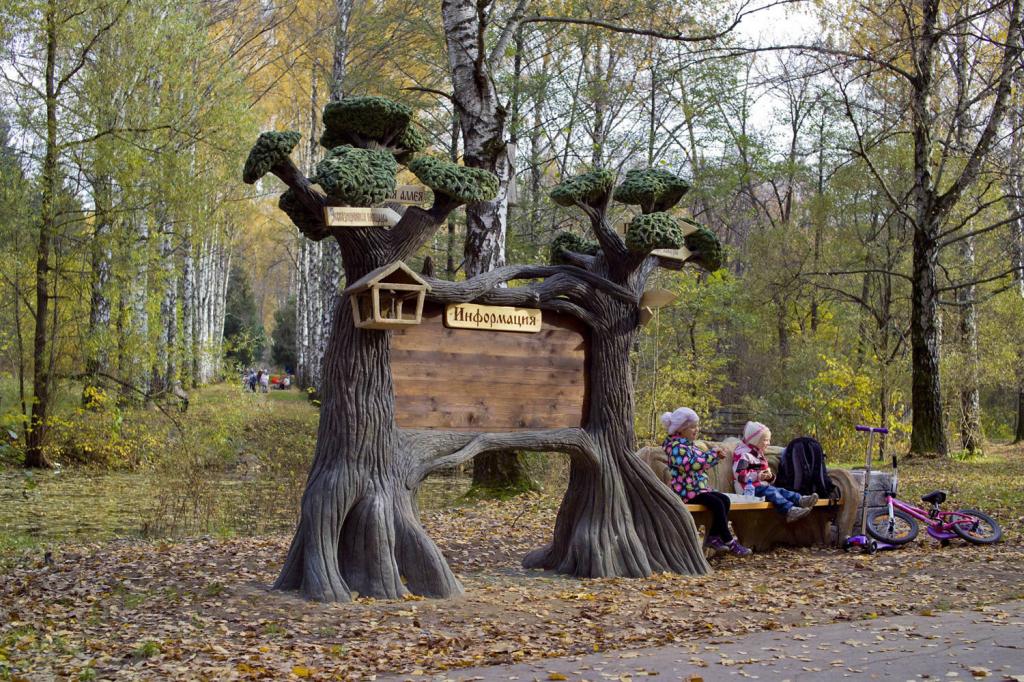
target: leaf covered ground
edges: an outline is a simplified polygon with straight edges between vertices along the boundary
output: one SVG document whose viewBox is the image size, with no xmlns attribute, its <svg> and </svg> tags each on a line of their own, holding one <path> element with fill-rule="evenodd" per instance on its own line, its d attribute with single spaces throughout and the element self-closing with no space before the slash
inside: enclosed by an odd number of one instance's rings
<svg viewBox="0 0 1024 682">
<path fill-rule="evenodd" d="M 949 608 L 972 607 L 1024 597 L 1019 567 L 1024 561 L 1024 509 L 1017 490 L 1001 494 L 1006 480 L 1021 480 L 1021 450 L 1004 448 L 982 463 L 918 462 L 902 469 L 907 497 L 925 487 L 945 487 L 962 506 L 978 506 L 995 514 L 1004 525 L 1005 541 L 992 547 L 970 547 L 956 541 L 945 549 L 924 538 L 897 552 L 865 557 L 826 549 L 779 549 L 747 559 L 715 558 L 715 573 L 702 579 L 664 574 L 641 580 L 579 580 L 521 569 L 519 558 L 549 537 L 557 500 L 537 495 L 424 514 L 424 523 L 462 579 L 467 595 L 451 602 L 416 599 L 390 602 L 360 598 L 350 604 L 316 604 L 268 590 L 287 548 L 289 536 L 159 542 L 124 541 L 60 546 L 47 557 L 38 550 L 17 559 L 0 579 L 0 679 L 365 679 L 381 673 L 438 673 L 458 667 L 529 660 L 679 642 L 713 641 L 751 631 L 908 613 L 934 614 Z"/>
</svg>

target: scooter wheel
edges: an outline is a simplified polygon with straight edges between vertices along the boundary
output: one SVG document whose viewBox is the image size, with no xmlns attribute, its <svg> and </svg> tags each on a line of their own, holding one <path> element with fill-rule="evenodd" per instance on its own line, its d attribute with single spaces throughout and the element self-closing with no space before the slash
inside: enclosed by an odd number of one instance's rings
<svg viewBox="0 0 1024 682">
<path fill-rule="evenodd" d="M 875 554 L 878 549 L 877 541 L 871 540 L 866 546 L 866 550 L 868 554 Z"/>
</svg>

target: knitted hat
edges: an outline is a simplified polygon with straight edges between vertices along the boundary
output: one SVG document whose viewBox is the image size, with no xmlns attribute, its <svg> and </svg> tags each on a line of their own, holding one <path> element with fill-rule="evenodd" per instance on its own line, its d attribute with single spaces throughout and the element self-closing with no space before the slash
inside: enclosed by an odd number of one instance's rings
<svg viewBox="0 0 1024 682">
<path fill-rule="evenodd" d="M 757 441 L 761 436 L 763 434 L 770 431 L 767 426 L 759 422 L 748 421 L 744 428 L 742 441 L 748 445 L 750 445 Z"/>
<path fill-rule="evenodd" d="M 671 412 L 666 412 L 661 415 L 660 419 L 662 424 L 669 434 L 676 433 L 682 429 L 699 423 L 699 418 L 695 411 L 686 407 L 681 407 Z"/>
</svg>

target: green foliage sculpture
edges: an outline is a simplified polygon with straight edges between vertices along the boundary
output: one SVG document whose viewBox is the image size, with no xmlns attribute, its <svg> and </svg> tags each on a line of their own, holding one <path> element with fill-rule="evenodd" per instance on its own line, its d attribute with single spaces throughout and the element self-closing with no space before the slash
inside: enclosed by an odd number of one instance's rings
<svg viewBox="0 0 1024 682">
<path fill-rule="evenodd" d="M 284 132 L 265 132 L 261 134 L 251 151 L 246 161 L 243 171 L 243 181 L 249 184 L 253 184 L 269 172 L 275 166 L 288 157 L 301 138 L 301 134 L 295 131 L 286 131 Z"/>
<path fill-rule="evenodd" d="M 627 247 L 631 252 L 645 254 L 657 249 L 673 249 L 680 248 L 684 242 L 684 236 L 675 220 L 668 214 L 664 212 L 656 212 L 637 216 L 631 221 L 626 230 L 625 241 Z"/>
<path fill-rule="evenodd" d="M 324 189 L 328 196 L 337 201 L 341 205 L 366 207 L 385 200 L 394 194 L 396 183 L 395 178 L 398 168 L 394 156 L 384 151 L 373 149 L 365 149 L 344 145 L 339 145 L 330 150 L 326 156 L 317 166 L 317 173 L 313 179 Z"/>
<path fill-rule="evenodd" d="M 550 193 L 550 197 L 556 204 L 567 207 L 572 207 L 578 203 L 587 204 L 595 204 L 608 195 L 609 190 L 613 187 L 615 180 L 614 174 L 610 170 L 599 169 L 570 178 L 556 186 Z"/>
<path fill-rule="evenodd" d="M 600 250 L 600 246 L 595 240 L 589 240 L 574 233 L 568 232 L 560 232 L 553 240 L 551 246 L 551 254 L 550 259 L 553 264 L 569 264 L 569 261 L 563 256 L 563 252 L 572 253 L 576 253 L 593 256 L 597 254 Z"/>
<path fill-rule="evenodd" d="M 412 109 L 407 106 L 382 97 L 363 96 L 346 98 L 329 104 L 324 108 L 323 121 L 325 130 L 320 140 L 321 145 L 329 149 L 342 145 L 361 147 L 377 146 L 391 151 L 399 162 L 406 163 L 412 159 L 413 155 L 426 147 L 426 141 L 416 128 Z"/>
<path fill-rule="evenodd" d="M 449 161 L 433 157 L 422 156 L 415 159 L 408 164 L 409 169 L 436 194 L 444 195 L 459 203 L 475 203 L 488 200 L 496 195 L 498 188 L 498 179 L 492 174 L 484 170 L 457 165 Z"/>
<path fill-rule="evenodd" d="M 720 242 L 714 233 L 705 227 L 694 222 L 686 220 L 697 229 L 685 236 L 685 247 L 693 253 L 688 261 L 708 271 L 714 271 L 719 269 L 723 266 L 724 258 Z"/>
<path fill-rule="evenodd" d="M 660 212 L 665 211 L 677 204 L 689 189 L 689 184 L 677 176 L 663 169 L 639 169 L 628 171 L 623 182 L 615 191 L 614 199 L 622 203 L 640 206 L 644 213 Z"/>
</svg>

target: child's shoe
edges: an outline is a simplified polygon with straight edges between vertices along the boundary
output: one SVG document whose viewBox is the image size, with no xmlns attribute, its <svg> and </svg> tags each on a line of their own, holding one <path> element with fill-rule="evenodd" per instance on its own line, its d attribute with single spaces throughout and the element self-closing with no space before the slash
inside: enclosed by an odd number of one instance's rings
<svg viewBox="0 0 1024 682">
<path fill-rule="evenodd" d="M 813 494 L 801 496 L 799 502 L 799 506 L 805 508 L 810 508 L 814 506 L 820 497 L 815 493 L 811 493 Z"/>
<path fill-rule="evenodd" d="M 811 509 L 806 507 L 793 506 L 786 514 L 786 523 L 792 523 L 810 514 Z"/>
<path fill-rule="evenodd" d="M 712 549 L 715 553 L 728 551 L 730 547 L 724 543 L 722 539 L 717 536 L 709 536 L 704 543 L 704 547 Z"/>
<path fill-rule="evenodd" d="M 752 554 L 752 550 L 739 543 L 738 539 L 734 537 L 727 546 L 728 550 L 733 554 L 737 556 L 744 557 L 748 556 Z"/>
</svg>

